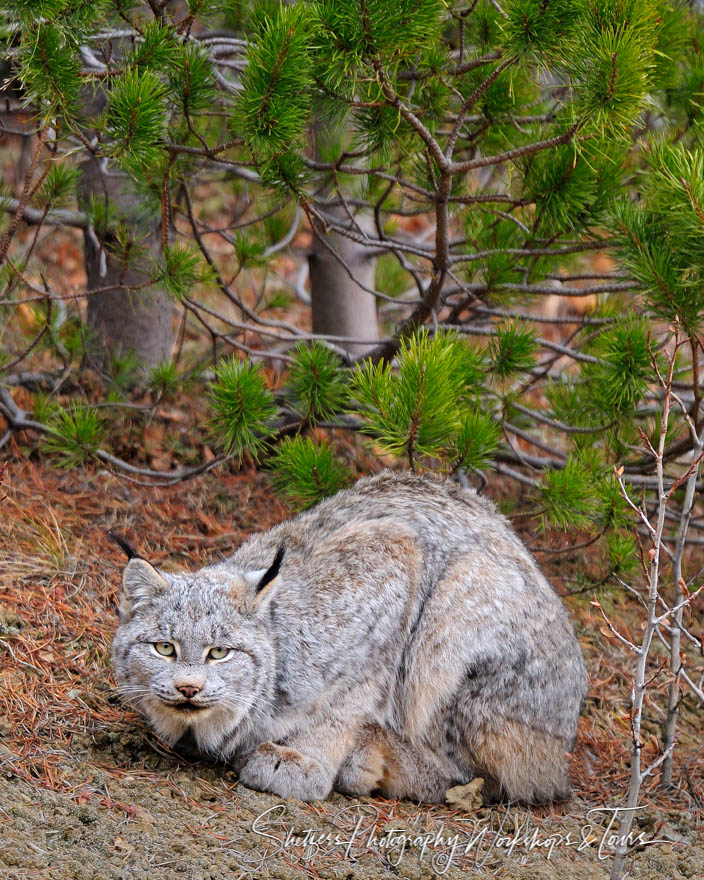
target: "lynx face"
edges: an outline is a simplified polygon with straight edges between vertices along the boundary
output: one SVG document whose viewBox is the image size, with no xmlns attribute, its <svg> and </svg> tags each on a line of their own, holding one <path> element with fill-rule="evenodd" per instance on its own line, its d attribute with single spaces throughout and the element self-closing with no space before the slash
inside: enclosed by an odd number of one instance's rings
<svg viewBox="0 0 704 880">
<path fill-rule="evenodd" d="M 119 691 L 123 697 L 145 713 L 158 734 L 168 742 L 174 743 L 190 731 L 203 751 L 218 752 L 227 736 L 266 702 L 274 663 L 270 642 L 258 618 L 255 586 L 266 572 L 234 573 L 213 567 L 191 575 L 162 575 L 144 560 L 135 558 L 125 568 L 120 610 L 120 623 L 113 644 L 113 659 Z"/>
</svg>

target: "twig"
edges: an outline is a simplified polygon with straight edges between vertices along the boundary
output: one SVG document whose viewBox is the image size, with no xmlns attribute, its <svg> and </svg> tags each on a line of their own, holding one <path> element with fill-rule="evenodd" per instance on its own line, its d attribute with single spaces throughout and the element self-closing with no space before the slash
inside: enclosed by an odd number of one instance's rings
<svg viewBox="0 0 704 880">
<path fill-rule="evenodd" d="M 22 193 L 12 219 L 5 233 L 0 241 L 0 267 L 5 263 L 10 244 L 18 228 L 28 201 L 32 193 L 32 180 L 49 133 L 48 125 L 41 130 L 29 170 L 26 175 Z"/>
<path fill-rule="evenodd" d="M 668 363 L 667 377 L 661 380 L 664 392 L 662 415 L 660 420 L 658 443 L 655 453 L 657 482 L 657 522 L 655 528 L 651 525 L 644 511 L 634 505 L 625 489 L 622 479 L 622 468 L 616 471 L 622 494 L 629 505 L 637 511 L 642 521 L 646 523 L 652 542 L 649 552 L 649 570 L 646 623 L 641 642 L 636 649 L 636 664 L 631 697 L 631 725 L 632 731 L 630 779 L 625 808 L 620 814 L 616 848 L 610 876 L 611 880 L 621 880 L 623 867 L 627 853 L 629 836 L 643 780 L 649 771 L 643 772 L 641 768 L 641 752 L 643 744 L 640 737 L 643 702 L 647 686 L 646 668 L 653 636 L 657 630 L 657 607 L 659 596 L 660 556 L 663 549 L 663 535 L 666 519 L 666 512 L 669 496 L 665 489 L 664 456 L 669 420 L 671 401 L 671 386 L 679 343 L 678 327 L 675 327 L 673 352 L 666 352 Z"/>
</svg>

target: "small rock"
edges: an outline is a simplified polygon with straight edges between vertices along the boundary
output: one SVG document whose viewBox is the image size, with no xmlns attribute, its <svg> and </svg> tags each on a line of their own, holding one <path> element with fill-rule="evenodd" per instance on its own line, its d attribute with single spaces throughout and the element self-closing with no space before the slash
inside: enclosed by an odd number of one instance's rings
<svg viewBox="0 0 704 880">
<path fill-rule="evenodd" d="M 23 625 L 23 620 L 4 606 L 0 604 L 0 636 L 5 635 L 16 635 L 21 629 Z"/>
<path fill-rule="evenodd" d="M 153 815 L 143 807 L 139 805 L 134 805 L 134 821 L 137 827 L 138 827 L 145 831 L 154 831 L 155 827 L 155 821 Z"/>
</svg>

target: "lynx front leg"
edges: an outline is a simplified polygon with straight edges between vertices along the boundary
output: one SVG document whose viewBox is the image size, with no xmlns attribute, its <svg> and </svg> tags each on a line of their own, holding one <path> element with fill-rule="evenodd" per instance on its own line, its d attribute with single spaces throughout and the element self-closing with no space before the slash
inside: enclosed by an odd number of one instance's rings
<svg viewBox="0 0 704 880">
<path fill-rule="evenodd" d="M 430 751 L 413 745 L 394 732 L 373 724 L 367 724 L 360 732 L 352 750 L 340 768 L 335 784 L 335 789 L 349 795 L 363 796 L 378 793 L 387 798 L 410 799 L 430 803 L 440 803 L 444 801 L 445 792 L 458 781 L 452 769 L 442 765 L 440 760 Z"/>
<path fill-rule="evenodd" d="M 344 724 L 328 717 L 318 724 L 287 738 L 281 743 L 266 742 L 254 749 L 246 758 L 239 772 L 239 779 L 247 786 L 257 790 L 270 792 L 284 798 L 293 797 L 306 801 L 323 800 L 330 794 L 339 767 L 356 738 L 357 726 L 350 727 L 348 719 Z"/>
<path fill-rule="evenodd" d="M 256 748 L 249 756 L 239 773 L 239 780 L 251 789 L 270 792 L 284 798 L 293 797 L 308 801 L 325 799 L 331 791 L 334 773 L 329 761 L 316 759 L 288 746 L 267 742 Z"/>
</svg>

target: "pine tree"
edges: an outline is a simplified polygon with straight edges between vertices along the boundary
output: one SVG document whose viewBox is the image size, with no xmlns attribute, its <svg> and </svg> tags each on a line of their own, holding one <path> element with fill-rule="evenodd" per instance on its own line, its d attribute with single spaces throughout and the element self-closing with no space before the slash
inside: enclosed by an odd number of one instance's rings
<svg viewBox="0 0 704 880">
<path fill-rule="evenodd" d="M 615 506 L 610 470 L 621 463 L 630 482 L 648 487 L 653 464 L 633 448 L 658 422 L 657 347 L 667 322 L 677 320 L 690 341 L 677 378 L 690 390 L 692 416 L 699 429 L 702 162 L 700 149 L 702 64 L 700 14 L 684 3 L 647 0 L 447 3 L 442 0 L 319 0 L 297 3 L 186 4 L 8 0 L 1 4 L 8 87 L 31 112 L 39 139 L 26 187 L 5 194 L 6 225 L 0 241 L 5 302 L 53 294 L 35 255 L 16 246 L 21 224 L 80 226 L 136 297 L 155 286 L 167 294 L 188 322 L 237 355 L 214 364 L 211 431 L 224 456 L 250 455 L 265 463 L 283 436 L 301 438 L 271 459 L 285 474 L 318 467 L 330 451 L 310 434 L 319 424 L 365 435 L 377 451 L 400 456 L 410 467 L 479 473 L 489 466 L 529 486 L 543 527 L 586 530 L 601 537 L 610 566 L 623 560 L 627 532 Z M 373 288 L 385 337 L 356 361 L 349 353 L 354 340 L 309 333 L 277 311 L 288 300 L 276 280 L 276 259 L 307 229 L 319 239 L 318 251 L 343 238 L 379 258 Z M 157 256 L 107 198 L 86 198 L 75 171 L 88 164 L 129 180 L 133 212 L 158 230 Z M 46 451 L 58 453 L 64 437 L 66 463 L 97 448 L 70 425 L 90 424 L 85 412 L 50 413 Z M 200 204 L 212 181 L 238 203 L 238 218 L 224 230 L 209 222 Z M 42 346 L 64 361 L 72 358 L 48 312 L 35 318 Z M 289 368 L 279 389 L 250 359 L 284 358 Z M 693 446 L 682 425 L 673 428 L 668 454 L 672 461 Z M 226 246 L 238 267 L 229 282 L 213 242 Z M 546 297 L 561 299 L 567 312 L 551 317 L 541 310 Z M 570 312 L 569 303 L 584 296 L 596 302 L 584 315 Z M 333 255 L 343 273 L 355 274 L 339 251 Z M 7 339 L 17 312 L 5 310 Z M 14 369 L 18 351 L 4 355 Z M 322 492 L 340 485 L 331 476 Z"/>
<path fill-rule="evenodd" d="M 181 480 L 223 463 L 258 462 L 293 507 L 306 507 L 347 485 L 372 451 L 417 470 L 438 470 L 483 487 L 489 469 L 520 487 L 539 540 L 549 552 L 593 547 L 594 570 L 583 575 L 579 587 L 621 584 L 650 602 L 648 640 L 666 617 L 675 621 L 660 634 L 671 658 L 661 777 L 669 785 L 682 680 L 701 696 L 682 662 L 683 609 L 689 600 L 684 555 L 700 473 L 704 435 L 701 401 L 704 294 L 704 54 L 701 4 L 650 0 L 311 0 L 307 2 L 176 0 L 0 0 L 4 112 L 25 134 L 17 186 L 0 191 L 0 412 L 7 424 L 0 448 L 19 430 L 42 436 L 40 451 L 62 467 L 93 460 L 152 479 Z M 82 365 L 87 351 L 107 349 L 100 320 L 88 324 L 36 247 L 39 236 L 63 226 L 82 230 L 93 269 L 90 304 L 118 289 L 129 292 L 114 320 L 129 325 L 155 311 L 148 298 L 156 289 L 169 332 L 171 308 L 182 314 L 176 354 L 170 361 L 159 344 L 140 381 L 157 409 L 189 379 L 209 403 L 210 421 L 201 430 L 219 453 L 211 460 L 162 474 L 112 455 L 110 408 L 95 408 L 95 384 Z M 660 568 L 638 581 L 646 540 L 651 560 L 672 543 L 670 611 L 657 623 Z M 304 250 L 328 311 L 343 287 L 351 287 L 353 304 L 339 333 L 314 294 L 310 333 Z M 112 405 L 145 364 L 123 349 L 113 361 L 104 403 Z M 381 334 L 369 320 L 354 333 L 354 296 L 375 297 Z M 24 412 L 7 389 L 24 384 L 36 391 L 34 413 Z M 187 335 L 199 352 L 186 371 L 179 364 Z M 81 398 L 55 394 L 73 371 Z M 559 533 L 576 531 L 581 539 L 560 545 Z M 281 255 L 298 262 L 296 271 L 282 269 Z M 650 510 L 663 525 L 655 538 Z"/>
</svg>

